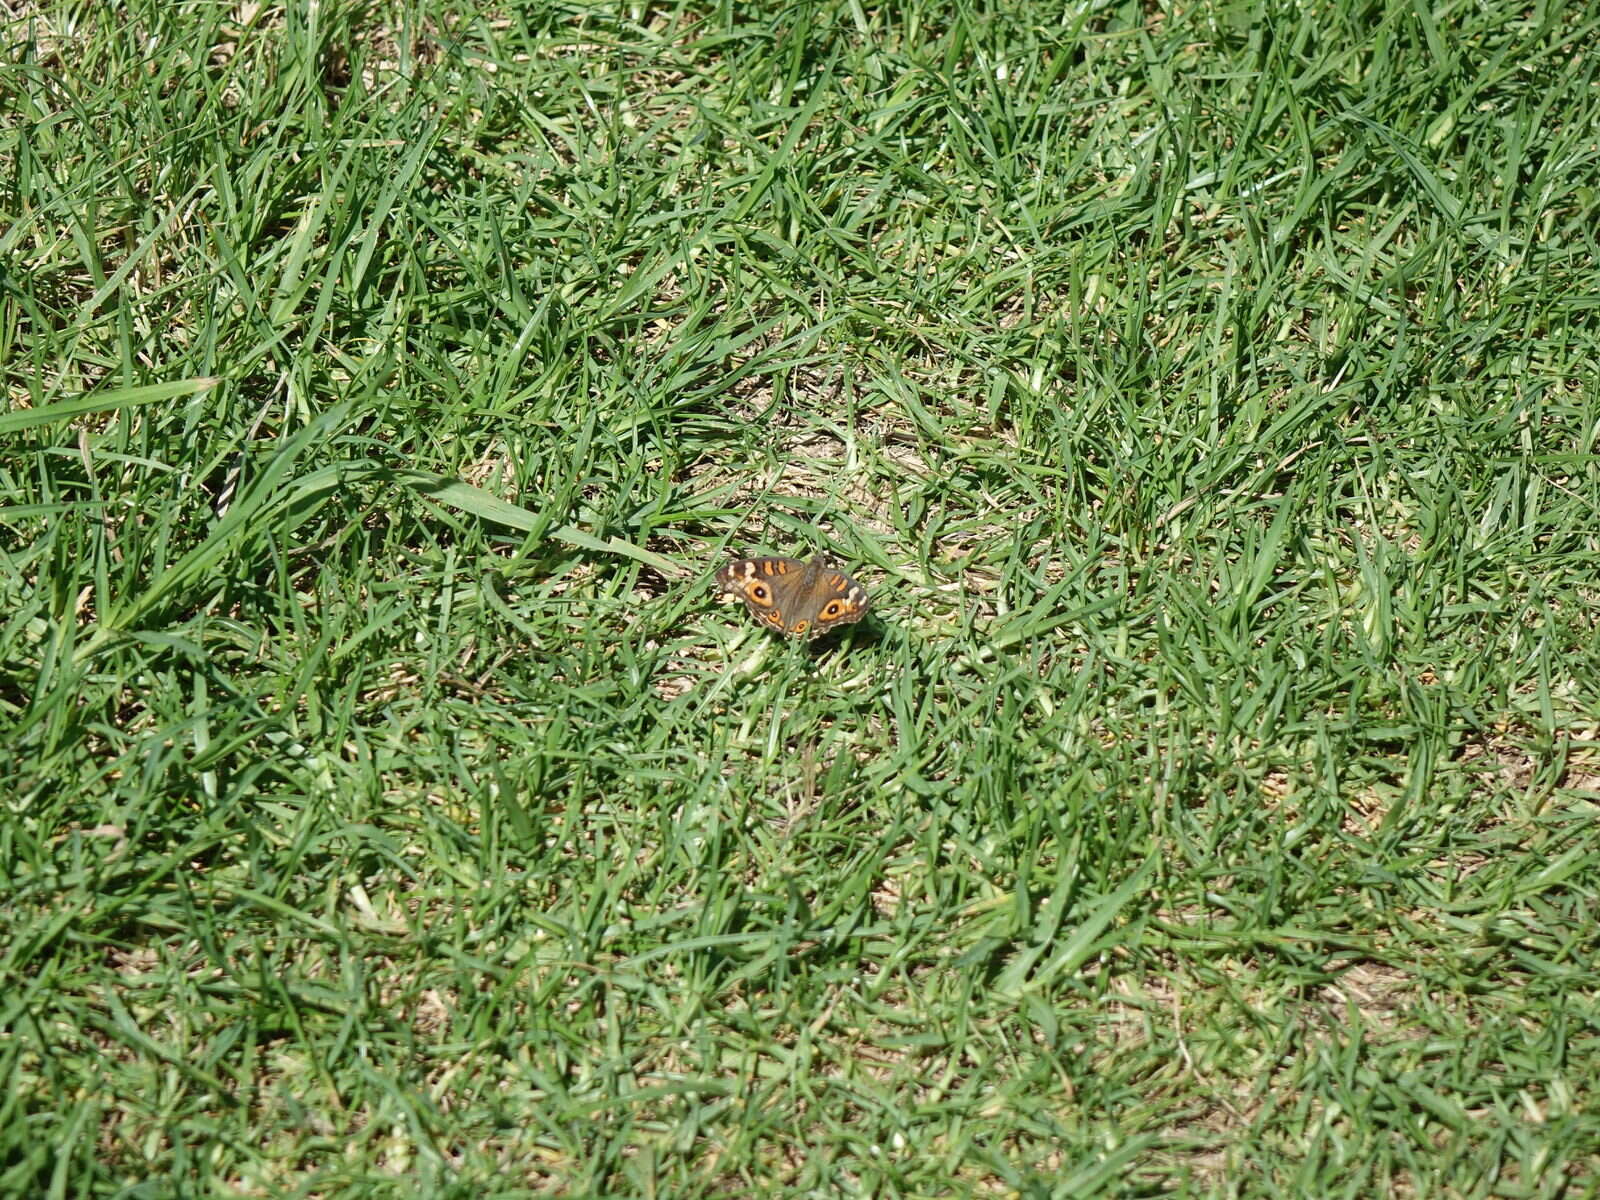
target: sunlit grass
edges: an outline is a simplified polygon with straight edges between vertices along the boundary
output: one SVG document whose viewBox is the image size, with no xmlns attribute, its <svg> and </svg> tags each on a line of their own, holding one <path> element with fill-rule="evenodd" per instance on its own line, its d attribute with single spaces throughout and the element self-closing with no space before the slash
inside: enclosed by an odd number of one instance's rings
<svg viewBox="0 0 1600 1200">
<path fill-rule="evenodd" d="M 516 7 L 32 3 L 6 22 L 0 98 L 0 709 L 9 753 L 0 769 L 0 1195 L 1449 1195 L 1580 1196 L 1600 1186 L 1597 601 L 1600 22 L 1580 6 L 1047 7 Z M 874 596 L 869 620 L 813 645 L 779 641 L 712 596 L 715 567 L 743 552 L 836 555 Z"/>
</svg>

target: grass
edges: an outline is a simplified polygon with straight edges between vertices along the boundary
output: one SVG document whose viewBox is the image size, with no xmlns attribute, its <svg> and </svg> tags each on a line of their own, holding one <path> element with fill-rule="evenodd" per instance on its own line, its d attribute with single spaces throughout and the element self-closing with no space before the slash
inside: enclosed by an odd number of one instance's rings
<svg viewBox="0 0 1600 1200">
<path fill-rule="evenodd" d="M 0 715 L 9 752 L 0 768 L 0 1194 L 17 1196 L 1086 1195 L 1579 1197 L 1600 1194 L 1600 737 L 1599 477 L 1600 21 L 1583 5 L 1219 4 L 589 5 L 21 3 L 0 25 Z M 870 620 L 817 645 L 782 643 L 711 597 L 714 568 L 745 551 L 837 555 L 874 595 Z"/>
</svg>

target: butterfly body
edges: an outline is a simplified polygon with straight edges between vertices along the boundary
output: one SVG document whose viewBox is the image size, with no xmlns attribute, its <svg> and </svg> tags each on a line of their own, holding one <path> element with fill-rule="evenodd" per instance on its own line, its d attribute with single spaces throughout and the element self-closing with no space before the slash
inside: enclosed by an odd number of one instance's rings
<svg viewBox="0 0 1600 1200">
<path fill-rule="evenodd" d="M 867 594 L 854 580 L 822 556 L 808 563 L 792 558 L 770 557 L 737 560 L 719 569 L 715 578 L 723 592 L 741 598 L 752 615 L 768 627 L 788 635 L 815 637 L 841 625 L 856 622 L 866 615 L 869 605 Z"/>
</svg>

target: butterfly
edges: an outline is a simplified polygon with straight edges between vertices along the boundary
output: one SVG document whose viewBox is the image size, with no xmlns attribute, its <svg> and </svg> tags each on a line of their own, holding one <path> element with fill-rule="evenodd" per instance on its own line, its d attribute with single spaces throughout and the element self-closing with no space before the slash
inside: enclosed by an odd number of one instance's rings
<svg viewBox="0 0 1600 1200">
<path fill-rule="evenodd" d="M 863 588 L 833 564 L 826 555 L 807 563 L 793 558 L 765 557 L 734 560 L 717 571 L 716 580 L 723 592 L 741 598 L 752 615 L 773 629 L 789 635 L 817 637 L 837 627 L 859 621 L 868 612 L 869 600 Z"/>
</svg>

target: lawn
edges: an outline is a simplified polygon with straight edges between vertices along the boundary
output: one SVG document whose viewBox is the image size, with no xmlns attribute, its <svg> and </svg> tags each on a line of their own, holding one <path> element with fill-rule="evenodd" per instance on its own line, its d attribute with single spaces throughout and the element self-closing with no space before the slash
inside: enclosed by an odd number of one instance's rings
<svg viewBox="0 0 1600 1200">
<path fill-rule="evenodd" d="M 1578 3 L 938 3 L 452 3 L 9 0 L 0 25 L 0 1197 L 1109 1196 L 1585 1197 L 1600 1192 L 1600 10 Z M 868 619 L 815 640 L 783 639 L 716 595 L 715 571 L 738 556 L 832 556 L 872 597 Z"/>
</svg>

